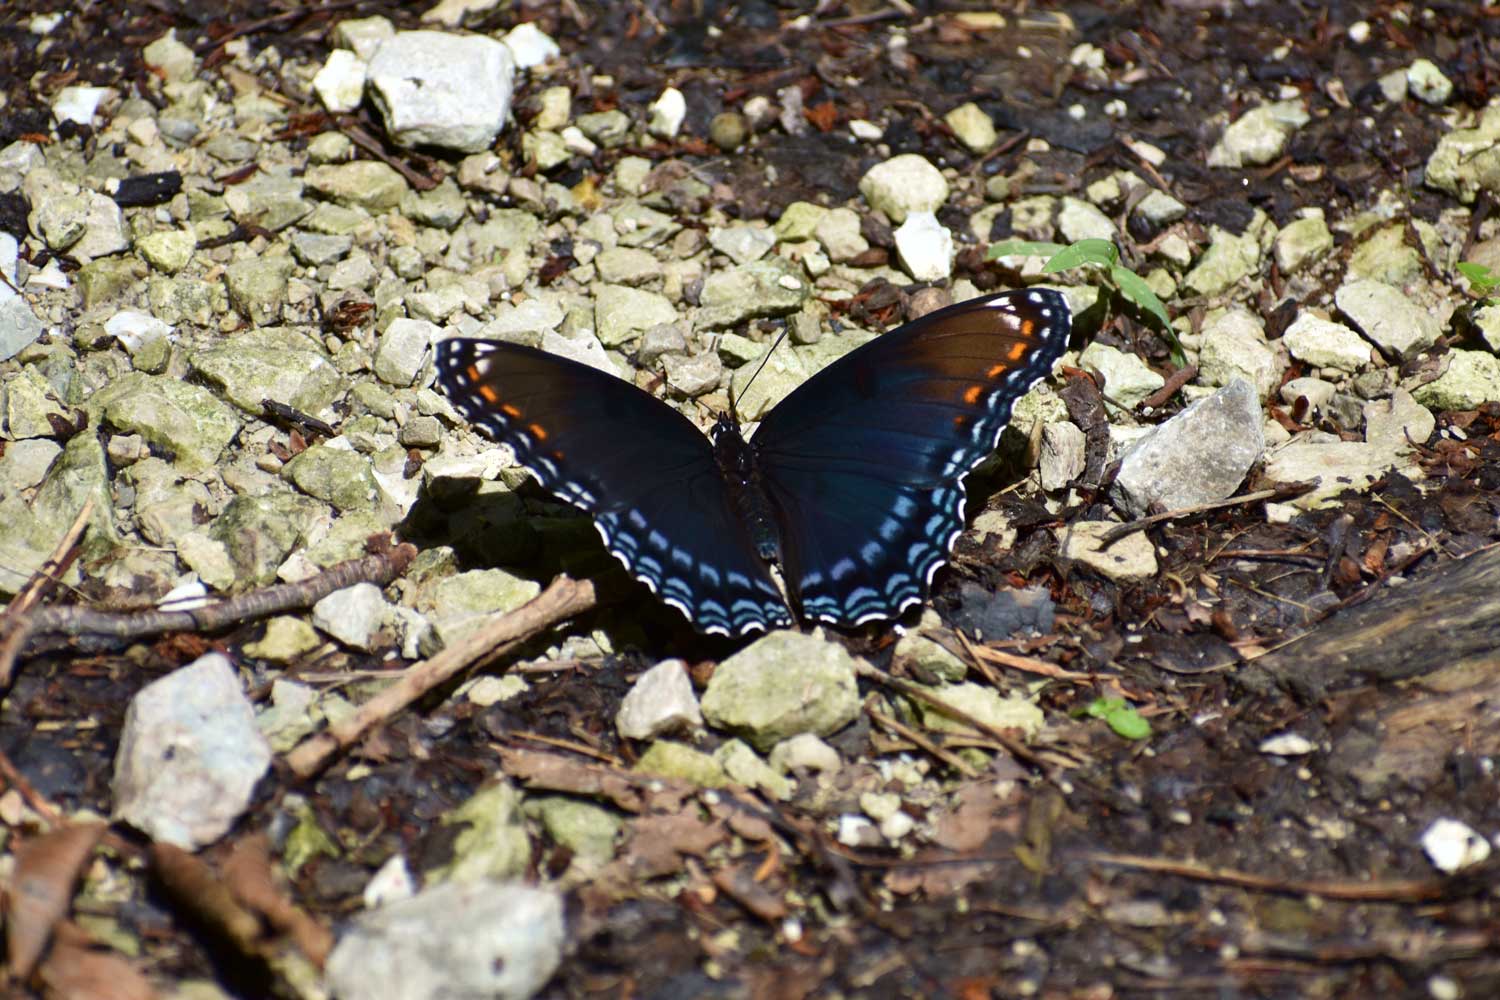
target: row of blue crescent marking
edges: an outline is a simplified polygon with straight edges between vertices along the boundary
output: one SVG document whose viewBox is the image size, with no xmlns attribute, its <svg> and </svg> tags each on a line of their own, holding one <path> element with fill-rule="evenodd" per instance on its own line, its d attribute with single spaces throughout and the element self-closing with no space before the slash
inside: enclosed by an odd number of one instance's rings
<svg viewBox="0 0 1500 1000">
<path fill-rule="evenodd" d="M 595 526 L 612 555 L 664 602 L 676 608 L 706 632 L 723 635 L 738 634 L 791 624 L 791 618 L 768 581 L 763 582 L 764 600 L 755 599 L 757 581 L 737 571 L 721 571 L 705 563 L 697 562 L 682 548 L 674 546 L 659 532 L 650 529 L 643 515 L 633 508 L 625 515 L 636 532 L 646 532 L 646 543 L 668 557 L 673 565 L 687 574 L 696 566 L 700 580 L 706 587 L 717 589 L 724 583 L 748 596 L 734 598 L 727 607 L 715 598 L 699 597 L 695 606 L 693 590 L 684 575 L 669 575 L 659 557 L 644 552 L 639 535 L 622 529 L 619 512 L 609 512 L 595 516 Z"/>
</svg>

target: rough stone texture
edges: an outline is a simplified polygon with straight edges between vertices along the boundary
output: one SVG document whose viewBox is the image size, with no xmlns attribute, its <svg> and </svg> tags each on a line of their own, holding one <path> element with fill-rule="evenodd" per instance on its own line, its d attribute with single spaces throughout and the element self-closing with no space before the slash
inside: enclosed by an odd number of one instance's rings
<svg viewBox="0 0 1500 1000">
<path fill-rule="evenodd" d="M 342 1000 L 387 997 L 397 1000 L 439 1000 L 462 997 L 525 1000 L 539 992 L 560 965 L 565 933 L 562 898 L 555 893 L 518 884 L 485 879 L 466 883 L 448 882 L 427 888 L 415 896 L 357 916 L 328 959 L 326 978 L 333 996 Z"/>
<path fill-rule="evenodd" d="M 89 409 L 115 428 L 140 435 L 147 441 L 171 455 L 183 472 L 201 472 L 213 467 L 224 449 L 240 430 L 241 421 L 234 411 L 205 388 L 170 377 L 131 372 L 101 389 L 89 400 Z"/>
<path fill-rule="evenodd" d="M 385 120 L 388 134 L 398 144 L 409 147 L 432 145 L 470 154 L 485 151 L 502 128 L 509 114 L 515 70 L 514 56 L 503 43 L 478 35 L 462 36 L 430 31 L 400 32 L 379 47 L 370 63 L 368 73 L 370 95 Z"/>
<path fill-rule="evenodd" d="M 936 212 L 948 199 L 949 185 L 941 172 L 920 154 L 902 154 L 871 167 L 859 182 L 859 190 L 873 208 L 884 213 L 892 222 L 899 225 L 914 211 Z"/>
<path fill-rule="evenodd" d="M 641 675 L 623 699 L 615 721 L 621 736 L 631 739 L 650 739 L 678 729 L 699 729 L 703 721 L 684 660 L 664 660 Z"/>
<path fill-rule="evenodd" d="M 1342 284 L 1335 294 L 1336 305 L 1383 353 L 1401 360 L 1409 359 L 1434 344 L 1441 332 L 1440 324 L 1431 312 L 1416 305 L 1399 288 L 1371 279 L 1362 279 Z"/>
<path fill-rule="evenodd" d="M 249 804 L 255 784 L 270 766 L 271 752 L 256 726 L 254 712 L 228 659 L 214 652 L 140 689 L 127 710 L 113 777 L 114 815 L 154 838 L 192 851 L 221 837 Z"/>
<path fill-rule="evenodd" d="M 1153 545 L 1147 532 L 1135 532 L 1110 544 L 1107 548 L 1102 546 L 1102 537 L 1118 526 L 1115 522 L 1092 521 L 1072 522 L 1056 532 L 1059 543 L 1059 554 L 1062 558 L 1074 560 L 1109 578 L 1122 581 L 1149 579 L 1157 574 L 1158 568 Z"/>
<path fill-rule="evenodd" d="M 709 724 L 737 732 L 761 752 L 803 731 L 825 736 L 843 727 L 858 714 L 855 661 L 844 648 L 825 639 L 820 630 L 808 635 L 785 630 L 771 633 L 721 662 L 703 695 L 701 709 Z"/>
<path fill-rule="evenodd" d="M 1245 380 L 1237 380 L 1212 395 L 1193 403 L 1129 449 L 1120 459 L 1120 470 L 1109 492 L 1117 507 L 1137 518 L 1157 510 L 1171 510 L 1227 498 L 1233 494 L 1265 449 L 1260 402 L 1254 389 Z"/>
</svg>

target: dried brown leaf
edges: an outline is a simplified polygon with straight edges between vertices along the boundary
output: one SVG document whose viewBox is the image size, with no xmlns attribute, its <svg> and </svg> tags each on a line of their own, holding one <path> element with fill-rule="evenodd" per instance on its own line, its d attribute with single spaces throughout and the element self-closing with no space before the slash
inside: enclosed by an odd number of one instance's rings
<svg viewBox="0 0 1500 1000">
<path fill-rule="evenodd" d="M 83 868 L 105 829 L 104 824 L 71 824 L 28 840 L 15 851 L 15 873 L 5 901 L 8 968 L 14 977 L 25 980 L 37 966 L 57 925 L 68 913 L 76 883 Z"/>
<path fill-rule="evenodd" d="M 130 960 L 118 953 L 96 949 L 86 931 L 66 921 L 57 926 L 57 940 L 37 973 L 50 1000 L 153 1000 L 159 994 Z"/>
</svg>

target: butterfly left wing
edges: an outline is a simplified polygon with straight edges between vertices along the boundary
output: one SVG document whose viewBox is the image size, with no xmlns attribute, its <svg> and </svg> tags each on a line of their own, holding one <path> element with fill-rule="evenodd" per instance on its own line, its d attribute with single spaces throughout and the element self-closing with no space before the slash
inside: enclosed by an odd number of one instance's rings
<svg viewBox="0 0 1500 1000">
<path fill-rule="evenodd" d="M 994 449 L 1016 399 L 1047 374 L 1066 348 L 1072 319 L 1065 298 L 1055 290 L 1031 289 L 979 298 L 940 310 L 881 336 L 832 363 L 794 390 L 766 417 L 752 439 L 768 494 L 781 513 L 783 572 L 803 616 L 846 625 L 892 617 L 924 598 L 935 570 L 945 562 L 963 526 L 964 477 Z"/>
<path fill-rule="evenodd" d="M 638 579 L 704 631 L 727 635 L 789 624 L 788 609 L 745 529 L 732 515 L 730 499 L 707 437 L 677 410 L 619 378 L 562 357 L 521 345 L 452 337 L 437 344 L 438 384 L 468 421 L 494 439 L 514 448 L 518 462 L 530 470 L 543 487 L 591 514 L 608 550 Z"/>
</svg>

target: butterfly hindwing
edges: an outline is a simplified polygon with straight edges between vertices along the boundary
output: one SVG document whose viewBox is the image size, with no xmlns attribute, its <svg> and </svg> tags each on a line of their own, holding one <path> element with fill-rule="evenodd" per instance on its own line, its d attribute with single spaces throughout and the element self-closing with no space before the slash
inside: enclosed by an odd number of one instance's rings
<svg viewBox="0 0 1500 1000">
<path fill-rule="evenodd" d="M 453 337 L 437 344 L 439 383 L 469 423 L 515 451 L 518 462 L 533 473 L 543 487 L 591 514 L 608 549 L 632 574 L 705 631 L 730 635 L 787 624 L 791 620 L 780 594 L 741 526 L 731 515 L 727 489 L 706 436 L 678 411 L 621 379 L 576 362 L 521 345 Z"/>
<path fill-rule="evenodd" d="M 1015 400 L 1047 373 L 1066 347 L 1071 321 L 1066 301 L 1059 292 L 1035 288 L 976 299 L 931 314 L 873 340 L 826 367 L 796 389 L 769 413 L 752 439 L 768 493 L 783 514 L 783 561 L 787 580 L 806 617 L 848 624 L 888 617 L 921 600 L 963 526 L 963 478 L 994 449 Z"/>
</svg>

